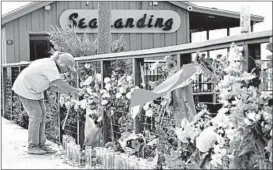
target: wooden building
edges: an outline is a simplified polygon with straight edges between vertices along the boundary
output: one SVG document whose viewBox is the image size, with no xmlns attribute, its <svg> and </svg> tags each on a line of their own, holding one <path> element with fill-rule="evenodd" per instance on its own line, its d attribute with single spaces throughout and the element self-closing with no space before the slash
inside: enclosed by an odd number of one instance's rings
<svg viewBox="0 0 273 170">
<path fill-rule="evenodd" d="M 188 2 L 174 1 L 147 1 L 143 2 L 137 1 L 120 1 L 111 3 L 112 13 L 112 35 L 115 37 L 123 35 L 125 40 L 128 44 L 130 50 L 138 50 L 177 45 L 191 42 L 191 33 L 199 31 L 205 31 L 226 28 L 228 37 L 229 29 L 240 25 L 240 13 L 221 10 L 214 8 L 209 8 L 197 6 Z M 88 37 L 92 40 L 96 39 L 97 25 L 97 14 L 98 2 L 92 1 L 73 2 L 71 1 L 53 1 L 49 2 L 34 2 L 27 5 L 2 16 L 2 63 L 11 63 L 23 61 L 32 61 L 39 58 L 48 57 L 48 53 L 50 46 L 47 36 L 46 31 L 50 29 L 51 25 L 62 27 L 68 24 L 74 24 L 79 34 L 88 33 Z M 263 17 L 251 15 L 251 25 L 263 21 Z"/>
</svg>

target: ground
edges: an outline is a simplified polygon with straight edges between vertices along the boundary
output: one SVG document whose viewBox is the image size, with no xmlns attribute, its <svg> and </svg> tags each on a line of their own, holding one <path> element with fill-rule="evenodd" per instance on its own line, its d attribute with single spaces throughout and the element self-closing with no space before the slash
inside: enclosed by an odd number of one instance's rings
<svg viewBox="0 0 273 170">
<path fill-rule="evenodd" d="M 64 163 L 63 164 L 63 159 L 57 158 L 51 154 L 52 155 L 31 155 L 27 154 L 27 130 L 22 128 L 11 121 L 8 120 L 2 117 L 2 169 L 77 169 Z M 58 149 L 58 145 L 55 144 L 49 141 L 46 142 L 51 145 L 53 148 Z"/>
</svg>

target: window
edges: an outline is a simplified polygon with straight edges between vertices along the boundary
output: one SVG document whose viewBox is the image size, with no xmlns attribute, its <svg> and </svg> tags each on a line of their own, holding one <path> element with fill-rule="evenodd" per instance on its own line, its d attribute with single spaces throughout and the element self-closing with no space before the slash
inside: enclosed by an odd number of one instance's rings
<svg viewBox="0 0 273 170">
<path fill-rule="evenodd" d="M 203 32 L 196 32 L 191 34 L 191 42 L 193 43 L 206 41 L 207 39 L 206 31 L 201 31 Z"/>
<path fill-rule="evenodd" d="M 33 61 L 37 59 L 46 58 L 50 56 L 50 50 L 53 46 L 48 39 L 47 35 L 30 35 L 30 61 Z"/>
<path fill-rule="evenodd" d="M 215 39 L 223 38 L 227 36 L 227 29 L 217 29 L 215 30 L 210 30 L 209 33 L 209 38 L 210 40 Z"/>
<path fill-rule="evenodd" d="M 235 28 L 230 28 L 230 36 L 240 35 L 241 33 L 241 28 L 239 27 L 233 27 Z"/>
</svg>

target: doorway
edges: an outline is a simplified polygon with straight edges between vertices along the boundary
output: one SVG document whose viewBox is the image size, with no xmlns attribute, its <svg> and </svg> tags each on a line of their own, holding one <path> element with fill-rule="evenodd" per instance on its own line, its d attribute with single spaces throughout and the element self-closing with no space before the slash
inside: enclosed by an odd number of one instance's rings
<svg viewBox="0 0 273 170">
<path fill-rule="evenodd" d="M 39 59 L 46 58 L 50 57 L 50 50 L 53 46 L 51 42 L 49 40 L 47 35 L 30 35 L 30 61 L 33 61 Z"/>
</svg>

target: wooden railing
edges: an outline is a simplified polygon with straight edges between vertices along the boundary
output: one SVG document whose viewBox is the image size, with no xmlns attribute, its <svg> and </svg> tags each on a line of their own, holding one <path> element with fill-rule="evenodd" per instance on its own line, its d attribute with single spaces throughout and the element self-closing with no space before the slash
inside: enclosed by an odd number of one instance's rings
<svg viewBox="0 0 273 170">
<path fill-rule="evenodd" d="M 269 42 L 269 38 L 272 37 L 272 30 L 268 30 L 270 31 L 257 32 L 235 36 L 231 36 L 223 38 L 196 43 L 185 44 L 173 46 L 143 50 L 124 52 L 90 56 L 80 57 L 76 58 L 77 65 L 81 63 L 91 62 L 95 62 L 95 61 L 100 63 L 100 70 L 102 78 L 111 73 L 108 68 L 110 61 L 124 59 L 132 59 L 133 63 L 132 68 L 134 80 L 136 85 L 140 86 L 141 82 L 141 66 L 143 66 L 146 60 L 156 59 L 158 58 L 162 59 L 162 57 L 169 55 L 175 56 L 178 64 L 178 68 L 181 68 L 182 64 L 183 64 L 184 58 L 190 58 L 192 53 L 209 51 L 223 49 L 228 48 L 233 41 L 236 45 L 243 46 L 244 52 L 244 56 L 247 57 L 251 54 L 253 59 L 255 56 L 252 55 L 254 50 L 260 49 L 260 44 Z M 15 79 L 18 75 L 20 71 L 26 67 L 30 62 L 26 62 L 22 63 L 14 63 L 4 64 L 2 67 L 2 115 L 12 120 L 13 116 L 13 99 L 15 95 L 11 90 L 11 86 Z M 207 94 L 214 94 L 213 89 L 213 85 L 211 82 L 204 82 L 196 81 L 195 83 L 201 87 L 200 84 L 209 83 L 209 88 L 212 88 L 209 92 L 201 89 L 194 90 L 195 95 L 204 93 Z M 248 61 L 245 66 L 245 69 L 249 70 L 252 66 L 253 61 L 249 60 Z M 77 123 L 77 138 L 79 142 L 79 123 Z M 76 86 L 79 87 L 79 74 L 77 74 L 77 82 Z M 215 104 L 216 100 L 215 94 L 212 100 Z M 106 133 L 104 133 L 105 139 L 108 138 Z"/>
</svg>

